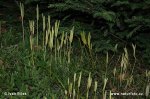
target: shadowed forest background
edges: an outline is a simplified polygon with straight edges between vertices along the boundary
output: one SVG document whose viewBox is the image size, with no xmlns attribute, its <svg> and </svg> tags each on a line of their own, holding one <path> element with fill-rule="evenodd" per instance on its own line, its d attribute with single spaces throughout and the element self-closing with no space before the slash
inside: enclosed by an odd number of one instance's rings
<svg viewBox="0 0 150 99">
<path fill-rule="evenodd" d="M 150 0 L 1 0 L 0 3 L 0 98 L 13 99 L 35 99 L 33 98 L 40 99 L 149 99 L 150 83 Z M 142 95 L 110 95 L 113 93 L 125 93 L 133 92 L 138 93 L 142 93 Z M 23 92 L 28 95 L 9 95 L 16 92 Z M 3 93 L 7 91 L 7 95 Z"/>
</svg>

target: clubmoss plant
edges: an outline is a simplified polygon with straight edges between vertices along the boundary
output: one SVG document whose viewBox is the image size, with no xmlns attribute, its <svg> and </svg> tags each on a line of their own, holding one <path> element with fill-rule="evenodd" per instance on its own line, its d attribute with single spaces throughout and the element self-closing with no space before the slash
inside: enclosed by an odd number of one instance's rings
<svg viewBox="0 0 150 99">
<path fill-rule="evenodd" d="M 98 83 L 99 82 L 95 81 L 94 86 L 94 99 L 96 99 L 96 95 Z"/>
<path fill-rule="evenodd" d="M 24 6 L 21 2 L 20 4 L 20 11 L 21 15 L 22 27 L 22 32 L 23 40 L 23 44 L 25 44 L 25 35 L 24 22 Z"/>
<path fill-rule="evenodd" d="M 34 66 L 34 45 L 35 47 L 34 36 L 33 38 L 35 29 L 34 26 L 34 21 L 33 20 L 29 20 L 29 24 L 30 32 L 30 42 L 31 56 L 32 63 Z"/>
<path fill-rule="evenodd" d="M 106 95 L 107 91 L 105 91 L 106 86 L 108 79 L 109 78 L 104 78 L 103 82 L 104 84 L 103 83 L 103 88 L 102 93 L 103 99 L 106 99 Z"/>
<path fill-rule="evenodd" d="M 136 45 L 134 45 L 132 44 L 133 51 L 134 61 L 134 62 L 131 74 L 132 75 L 134 70 L 137 59 L 136 56 Z"/>
<path fill-rule="evenodd" d="M 124 81 L 127 73 L 127 68 L 129 64 L 129 58 L 127 48 L 124 48 L 124 53 L 122 55 L 121 65 L 121 69 L 119 77 L 120 81 L 120 88 L 122 85 L 122 81 Z"/>
<path fill-rule="evenodd" d="M 150 71 L 146 70 L 146 74 L 147 82 L 145 91 L 145 95 L 147 99 L 148 99 L 150 91 Z"/>
<path fill-rule="evenodd" d="M 78 79 L 78 83 L 77 92 L 77 99 L 79 99 L 79 93 L 81 92 L 79 92 L 81 81 L 82 73 L 81 71 Z"/>
<path fill-rule="evenodd" d="M 61 21 L 56 21 L 55 24 L 54 31 L 54 35 L 55 37 L 54 38 L 55 42 L 54 40 L 55 46 L 55 60 L 56 62 L 57 54 L 57 39 L 58 33 L 60 22 Z"/>
<path fill-rule="evenodd" d="M 37 45 L 38 47 L 39 35 L 38 37 L 39 33 L 38 29 L 39 19 L 39 8 L 37 4 L 36 11 L 36 24 L 37 22 L 36 26 L 37 24 L 36 30 L 37 28 L 37 38 L 36 43 L 37 41 Z"/>
<path fill-rule="evenodd" d="M 71 53 L 71 49 L 72 51 L 71 45 L 73 40 L 74 28 L 74 26 L 70 31 L 69 44 L 68 59 L 68 63 L 70 63 L 71 55 L 70 57 Z"/>
<path fill-rule="evenodd" d="M 44 14 L 42 14 L 42 20 L 43 24 L 42 22 L 43 28 L 43 49 L 45 49 L 45 43 L 44 45 L 45 41 L 44 43 L 45 39 L 45 35 L 46 25 L 46 16 L 45 18 Z"/>
<path fill-rule="evenodd" d="M 81 32 L 80 35 L 81 35 L 81 39 L 84 45 L 88 44 L 87 43 L 86 37 L 85 36 L 85 32 Z"/>
<path fill-rule="evenodd" d="M 87 83 L 87 88 L 86 99 L 88 99 L 89 95 L 89 90 L 91 86 L 92 82 L 91 73 L 89 73 L 89 75 Z"/>
<path fill-rule="evenodd" d="M 107 73 L 108 69 L 107 71 L 109 61 L 108 58 L 108 53 L 107 51 L 106 58 L 106 67 L 105 78 L 107 77 Z"/>
</svg>

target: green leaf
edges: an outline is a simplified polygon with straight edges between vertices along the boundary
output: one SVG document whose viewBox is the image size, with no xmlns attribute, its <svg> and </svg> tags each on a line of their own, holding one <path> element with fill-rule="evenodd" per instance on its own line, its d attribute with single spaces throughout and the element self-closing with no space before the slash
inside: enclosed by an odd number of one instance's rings
<svg viewBox="0 0 150 99">
<path fill-rule="evenodd" d="M 114 12 L 110 11 L 104 11 L 100 12 L 96 12 L 93 16 L 96 18 L 102 18 L 106 20 L 111 22 L 115 22 L 116 18 L 116 14 Z"/>
</svg>

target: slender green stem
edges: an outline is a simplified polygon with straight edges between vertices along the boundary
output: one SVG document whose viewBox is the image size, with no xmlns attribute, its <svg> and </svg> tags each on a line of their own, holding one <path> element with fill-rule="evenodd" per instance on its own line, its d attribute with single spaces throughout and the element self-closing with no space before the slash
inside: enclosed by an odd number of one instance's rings
<svg viewBox="0 0 150 99">
<path fill-rule="evenodd" d="M 87 99 L 88 99 L 89 93 L 89 89 L 87 89 L 86 98 Z"/>
<path fill-rule="evenodd" d="M 39 34 L 38 29 L 38 19 L 37 22 L 37 47 L 39 43 L 38 42 L 39 35 L 38 37 Z"/>
<path fill-rule="evenodd" d="M 22 27 L 23 39 L 23 45 L 25 45 L 25 32 L 24 25 L 24 21 L 22 17 Z"/>
<path fill-rule="evenodd" d="M 56 47 L 57 41 L 56 40 L 57 38 L 55 36 L 55 63 L 56 63 L 57 51 L 56 52 L 57 49 L 57 45 Z"/>
</svg>

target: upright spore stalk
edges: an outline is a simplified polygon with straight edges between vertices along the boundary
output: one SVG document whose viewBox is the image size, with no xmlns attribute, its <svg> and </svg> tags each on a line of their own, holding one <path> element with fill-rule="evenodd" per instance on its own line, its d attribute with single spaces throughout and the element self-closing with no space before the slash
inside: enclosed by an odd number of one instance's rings
<svg viewBox="0 0 150 99">
<path fill-rule="evenodd" d="M 37 4 L 36 11 L 36 15 L 37 27 L 37 47 L 38 45 L 38 37 L 39 39 L 38 35 L 39 35 L 38 27 L 39 15 L 39 8 Z"/>
<path fill-rule="evenodd" d="M 22 31 L 23 41 L 24 46 L 25 44 L 25 35 L 24 22 L 24 6 L 21 2 L 20 4 L 20 9 L 21 17 L 22 27 Z"/>
</svg>

